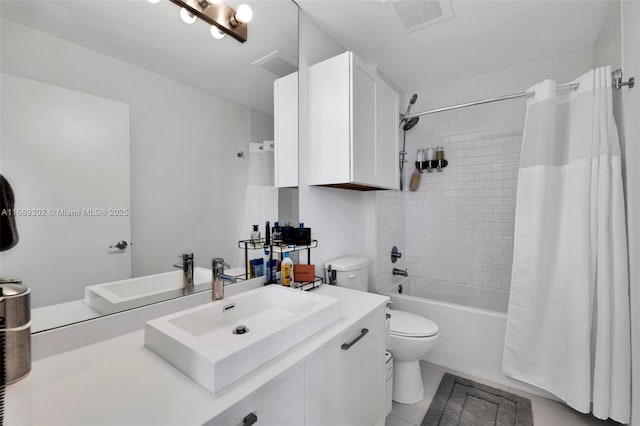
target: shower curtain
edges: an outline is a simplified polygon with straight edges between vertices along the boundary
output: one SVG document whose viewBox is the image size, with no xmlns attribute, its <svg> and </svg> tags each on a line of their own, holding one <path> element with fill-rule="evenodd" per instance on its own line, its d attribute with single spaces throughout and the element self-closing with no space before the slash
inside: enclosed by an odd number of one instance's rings
<svg viewBox="0 0 640 426">
<path fill-rule="evenodd" d="M 556 82 L 547 80 L 531 88 L 536 93 L 528 102 L 518 182 L 512 279 L 502 369 L 507 375 L 549 391 L 577 410 L 626 423 L 630 417 L 630 380 L 631 374 L 629 288 L 624 204 L 621 169 L 621 156 L 616 126 L 612 114 L 612 87 L 610 66 L 590 71 L 577 79 L 579 89 L 556 91 Z"/>
</svg>

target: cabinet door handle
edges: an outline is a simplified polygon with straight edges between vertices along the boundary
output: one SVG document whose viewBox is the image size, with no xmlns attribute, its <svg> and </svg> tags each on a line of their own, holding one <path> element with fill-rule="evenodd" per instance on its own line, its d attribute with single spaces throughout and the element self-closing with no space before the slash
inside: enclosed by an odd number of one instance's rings
<svg viewBox="0 0 640 426">
<path fill-rule="evenodd" d="M 254 413 L 250 413 L 244 417 L 243 420 L 243 426 L 248 426 L 252 425 L 256 423 L 258 419 L 256 414 Z"/>
<path fill-rule="evenodd" d="M 358 336 L 348 343 L 344 343 L 341 345 L 341 349 L 345 351 L 349 349 L 354 345 L 363 337 L 367 334 L 368 334 L 369 330 L 367 328 L 363 328 Z"/>
</svg>

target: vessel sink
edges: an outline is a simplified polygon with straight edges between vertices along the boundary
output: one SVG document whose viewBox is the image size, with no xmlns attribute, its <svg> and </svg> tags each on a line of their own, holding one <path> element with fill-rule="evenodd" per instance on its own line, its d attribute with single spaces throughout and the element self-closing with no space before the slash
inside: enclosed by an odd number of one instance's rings
<svg viewBox="0 0 640 426">
<path fill-rule="evenodd" d="M 135 278 L 98 284 L 85 287 L 85 302 L 101 314 L 108 314 L 177 297 L 183 294 L 183 273 L 180 269 L 172 272 L 151 275 Z M 206 268 L 194 267 L 194 287 L 196 292 L 206 290 L 211 287 L 212 271 Z"/>
<path fill-rule="evenodd" d="M 315 333 L 335 322 L 340 316 L 340 303 L 337 299 L 299 290 L 286 288 L 279 285 L 271 285 L 146 322 L 145 331 L 145 346 L 170 363 L 209 391 L 214 393 L 291 348 Z"/>
</svg>

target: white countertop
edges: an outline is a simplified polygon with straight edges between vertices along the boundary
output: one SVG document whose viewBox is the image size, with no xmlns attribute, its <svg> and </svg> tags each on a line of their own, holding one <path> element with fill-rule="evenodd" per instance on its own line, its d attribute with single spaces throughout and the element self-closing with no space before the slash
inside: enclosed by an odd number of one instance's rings
<svg viewBox="0 0 640 426">
<path fill-rule="evenodd" d="M 330 326 L 315 334 L 286 353 L 267 363 L 214 395 L 209 392 L 144 346 L 144 331 L 140 330 L 111 339 L 40 360 L 34 363 L 30 376 L 6 389 L 5 418 L 7 425 L 83 425 L 112 424 L 125 425 L 202 424 L 222 413 L 272 380 L 284 374 L 293 365 L 303 361 L 315 351 L 368 313 L 388 300 L 385 296 L 355 291 L 333 286 L 324 285 L 313 292 L 340 299 L 341 303 L 341 318 Z"/>
<path fill-rule="evenodd" d="M 93 309 L 82 300 L 77 300 L 68 302 L 31 309 L 31 332 L 33 333 L 99 317 L 102 315 Z"/>
</svg>

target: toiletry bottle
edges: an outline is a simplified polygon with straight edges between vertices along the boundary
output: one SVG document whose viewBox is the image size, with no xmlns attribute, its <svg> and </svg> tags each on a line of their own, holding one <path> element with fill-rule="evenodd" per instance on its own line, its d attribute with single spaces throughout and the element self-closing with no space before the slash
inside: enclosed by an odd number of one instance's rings
<svg viewBox="0 0 640 426">
<path fill-rule="evenodd" d="M 251 240 L 254 244 L 258 243 L 260 239 L 260 235 L 259 226 L 257 225 L 251 225 L 253 226 L 253 230 L 251 233 Z"/>
<path fill-rule="evenodd" d="M 269 254 L 271 242 L 270 231 L 270 222 L 266 220 L 265 227 L 265 235 L 264 250 L 264 254 L 267 255 Z"/>
<path fill-rule="evenodd" d="M 282 243 L 281 229 L 277 220 L 274 224 L 272 235 L 272 241 L 274 245 L 278 245 Z"/>
<path fill-rule="evenodd" d="M 290 286 L 294 282 L 293 269 L 293 262 L 289 256 L 288 252 L 284 254 L 284 258 L 281 265 L 282 275 L 282 285 L 286 286 Z"/>
<path fill-rule="evenodd" d="M 267 276 L 265 285 L 266 284 L 270 284 L 277 283 L 277 279 L 276 275 L 277 269 L 277 262 L 276 258 L 271 260 L 267 260 L 266 267 L 266 276 Z"/>
</svg>

